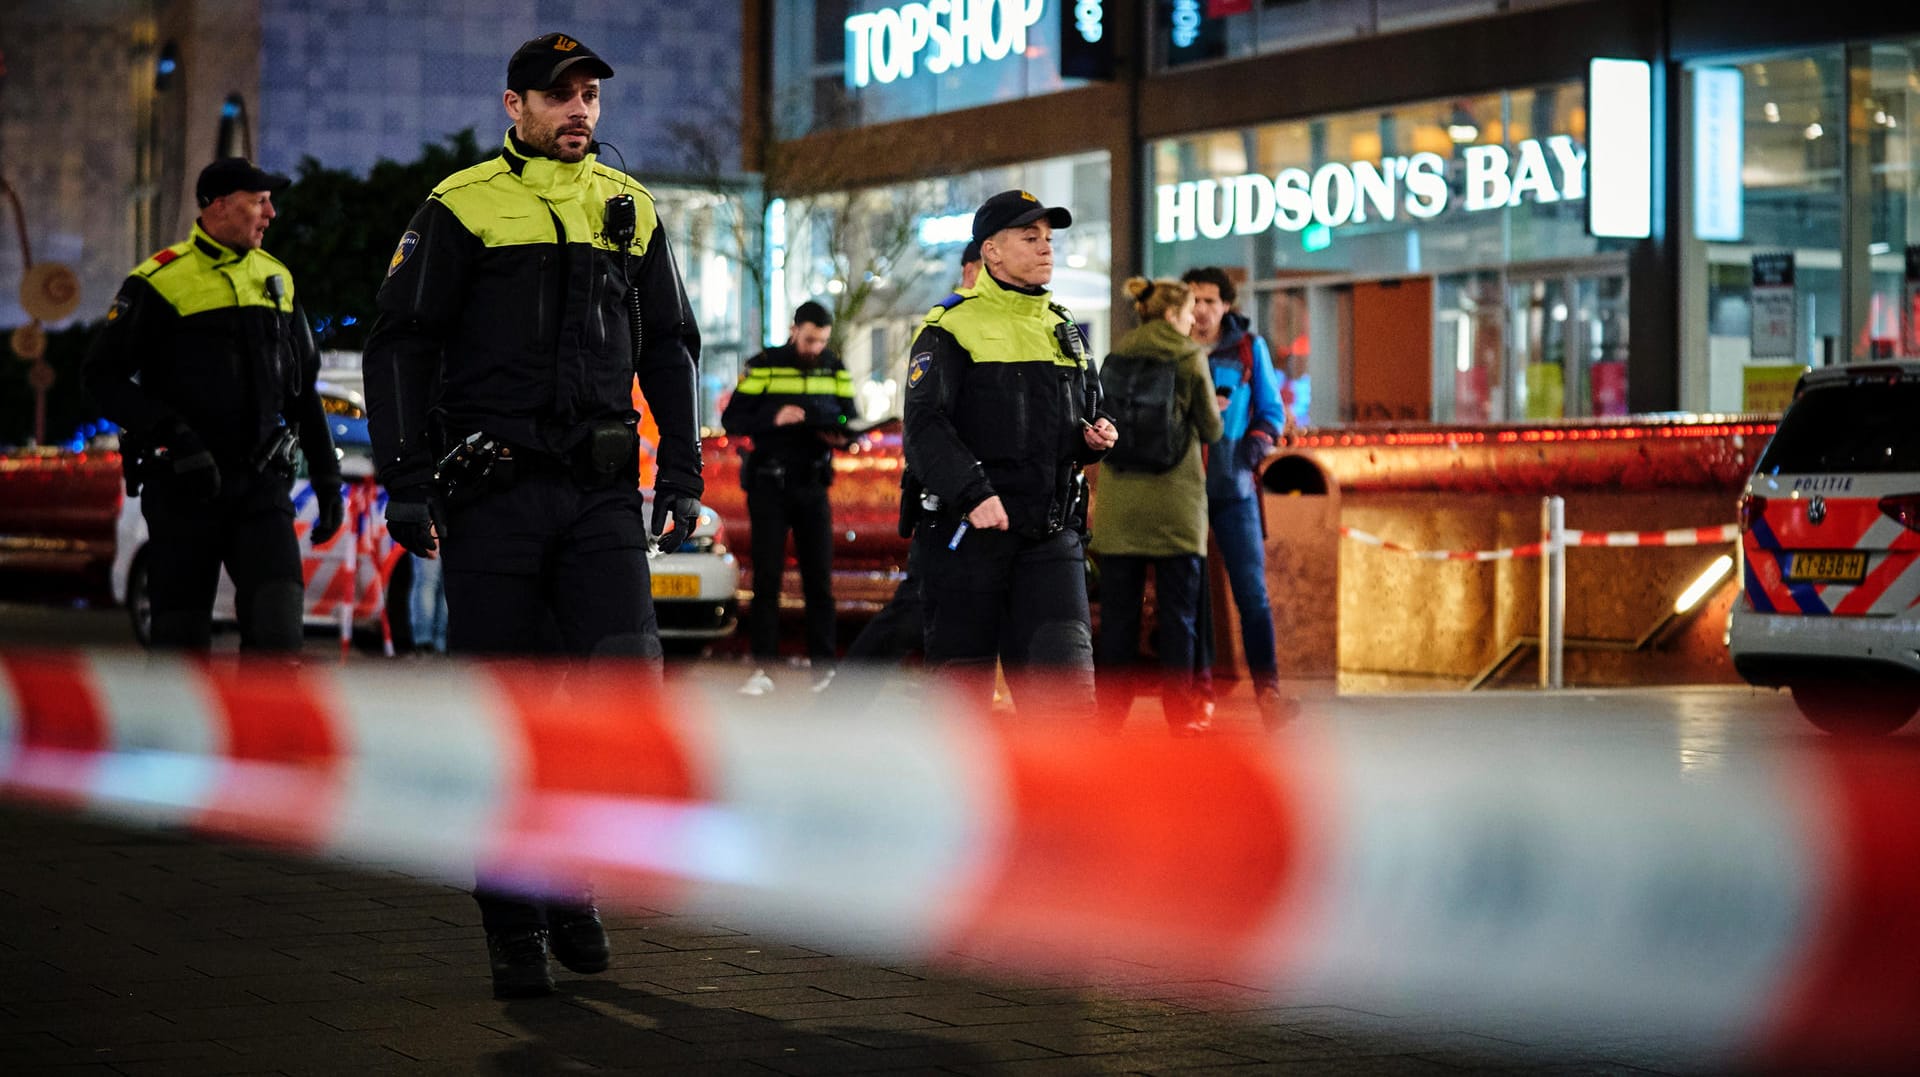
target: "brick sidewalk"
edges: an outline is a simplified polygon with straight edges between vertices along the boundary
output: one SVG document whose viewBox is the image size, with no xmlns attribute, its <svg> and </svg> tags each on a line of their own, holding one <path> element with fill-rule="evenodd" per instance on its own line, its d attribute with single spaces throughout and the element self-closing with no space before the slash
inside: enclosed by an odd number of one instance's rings
<svg viewBox="0 0 1920 1077">
<path fill-rule="evenodd" d="M 1168 982 L 1148 968 L 1116 965 L 1107 975 L 1050 983 L 998 980 L 990 964 L 959 961 L 934 972 L 918 964 L 864 964 L 669 915 L 610 917 L 616 967 L 600 977 L 562 976 L 556 998 L 506 1003 L 491 999 L 476 907 L 465 892 L 391 872 L 352 870 L 148 831 L 123 831 L 11 805 L 0 808 L 0 1074 L 520 1074 L 524 1073 L 745 1074 L 932 1073 L 1023 1075 L 1135 1073 L 1362 1074 L 1509 1072 L 1630 1074 L 1666 1070 L 1664 1048 L 1622 1037 L 1602 1046 L 1511 1041 L 1429 1020 L 1390 1017 L 1338 1006 L 1281 1007 L 1265 992 L 1219 984 Z"/>
</svg>

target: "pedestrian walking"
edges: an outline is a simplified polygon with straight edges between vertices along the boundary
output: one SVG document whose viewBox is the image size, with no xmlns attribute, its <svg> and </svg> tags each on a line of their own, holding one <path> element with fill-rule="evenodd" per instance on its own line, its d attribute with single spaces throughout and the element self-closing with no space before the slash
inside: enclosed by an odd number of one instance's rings
<svg viewBox="0 0 1920 1077">
<path fill-rule="evenodd" d="M 971 236 L 981 245 L 984 268 L 974 287 L 956 293 L 930 311 L 910 351 L 903 434 L 906 466 L 927 491 L 914 533 L 923 574 L 927 661 L 958 674 L 983 708 L 991 701 L 995 660 L 1004 664 L 1019 709 L 1092 720 L 1093 663 L 1082 537 L 1076 517 L 1082 468 L 1098 461 L 1116 440 L 1112 423 L 1097 413 L 1097 389 L 1072 315 L 1045 290 L 1053 275 L 1053 233 L 1072 224 L 1068 209 L 1045 206 L 1029 192 L 1013 190 L 989 197 L 975 212 Z"/>
<path fill-rule="evenodd" d="M 189 236 L 140 263 L 122 285 L 83 367 L 84 383 L 107 417 L 122 428 L 121 450 L 129 495 L 137 494 L 149 534 L 146 552 L 154 647 L 204 652 L 210 649 L 213 601 L 222 567 L 232 579 L 243 652 L 296 653 L 304 635 L 304 577 L 290 486 L 303 455 L 319 513 L 309 539 L 322 546 L 341 528 L 345 507 L 338 462 L 316 384 L 320 357 L 287 267 L 260 246 L 276 214 L 271 196 L 291 182 L 238 157 L 216 160 L 195 181 L 199 214 Z"/>
<path fill-rule="evenodd" d="M 780 605 L 788 536 L 791 532 L 803 588 L 807 652 L 816 692 L 832 680 L 836 651 L 832 564 L 833 521 L 828 492 L 833 480 L 832 452 L 849 444 L 849 424 L 856 418 L 851 377 L 829 345 L 832 316 L 820 303 L 808 300 L 796 309 L 787 342 L 749 359 L 720 419 L 727 434 L 751 438 L 751 449 L 742 461 L 741 484 L 746 493 L 751 535 L 753 594 L 749 616 L 751 650 L 758 667 L 741 690 L 746 695 L 765 695 L 775 687 L 765 668 L 778 658 Z"/>
<path fill-rule="evenodd" d="M 389 489 L 388 529 L 412 554 L 443 557 L 448 650 L 459 657 L 527 654 L 552 644 L 576 659 L 660 660 L 647 557 L 649 538 L 638 480 L 640 446 L 631 390 L 636 375 L 660 432 L 652 529 L 665 550 L 692 532 L 703 491 L 696 405 L 696 368 L 700 339 L 654 200 L 642 185 L 599 161 L 600 80 L 614 76 L 610 65 L 576 37 L 551 32 L 524 43 L 509 60 L 503 103 L 512 122 L 499 155 L 444 179 L 412 217 L 389 263 L 364 361 L 370 426 L 377 466 Z M 476 888 L 497 997 L 540 995 L 554 990 L 548 954 L 574 972 L 599 972 L 609 965 L 608 941 L 589 896 L 551 903 L 483 880 Z"/>
<path fill-rule="evenodd" d="M 1217 267 L 1195 267 L 1181 277 L 1193 290 L 1196 309 L 1191 337 L 1208 351 L 1214 389 L 1221 398 L 1222 440 L 1210 450 L 1205 474 L 1210 525 L 1223 562 L 1241 627 L 1243 647 L 1262 721 L 1270 728 L 1285 719 L 1291 707 L 1278 686 L 1276 635 L 1266 584 L 1263 526 L 1255 466 L 1270 453 L 1287 422 L 1278 379 L 1266 341 L 1252 331 L 1249 318 L 1233 309 L 1238 292 L 1227 272 Z M 1211 647 L 1201 673 L 1210 686 Z"/>
<path fill-rule="evenodd" d="M 1100 671 L 1100 715 L 1103 726 L 1118 730 L 1132 706 L 1146 575 L 1153 573 L 1162 710 L 1173 736 L 1207 733 L 1211 720 L 1195 696 L 1194 681 L 1208 520 L 1202 447 L 1220 438 L 1222 424 L 1206 356 L 1190 336 L 1195 304 L 1190 287 L 1181 281 L 1132 278 L 1125 285 L 1141 324 L 1120 340 L 1101 368 L 1104 408 L 1114 417 L 1121 440 L 1098 469 L 1091 547 L 1100 575 L 1101 627 L 1096 654 Z"/>
</svg>

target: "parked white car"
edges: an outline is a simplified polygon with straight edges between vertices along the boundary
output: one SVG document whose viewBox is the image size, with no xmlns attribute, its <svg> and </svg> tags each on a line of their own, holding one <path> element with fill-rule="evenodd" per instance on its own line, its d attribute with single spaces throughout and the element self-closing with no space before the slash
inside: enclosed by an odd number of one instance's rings
<svg viewBox="0 0 1920 1077">
<path fill-rule="evenodd" d="M 304 475 L 294 480 L 293 499 L 306 579 L 305 621 L 313 629 L 339 625 L 344 605 L 353 635 L 366 645 L 378 646 L 389 637 L 399 651 L 411 648 L 410 596 L 413 559 L 387 535 L 384 519 L 386 491 L 374 481 L 363 399 L 356 386 L 345 380 L 320 384 L 349 499 L 346 525 L 325 545 L 314 547 L 308 537 L 318 514 L 314 494 Z M 704 509 L 691 540 L 673 553 L 649 555 L 655 606 L 663 640 L 702 642 L 729 636 L 737 624 L 738 564 L 726 544 L 724 526 L 715 512 Z M 137 497 L 128 497 L 121 506 L 111 580 L 114 597 L 128 609 L 134 634 L 143 647 L 151 642 L 151 610 L 144 553 L 148 535 Z M 236 626 L 233 583 L 223 570 L 216 593 L 214 619 L 217 628 Z"/>
</svg>

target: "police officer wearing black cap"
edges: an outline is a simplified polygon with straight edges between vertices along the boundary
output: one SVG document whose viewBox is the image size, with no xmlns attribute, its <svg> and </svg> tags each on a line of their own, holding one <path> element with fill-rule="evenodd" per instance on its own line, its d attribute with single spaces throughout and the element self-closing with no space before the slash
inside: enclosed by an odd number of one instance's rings
<svg viewBox="0 0 1920 1077">
<path fill-rule="evenodd" d="M 1067 209 L 1042 205 L 1031 193 L 1007 190 L 981 204 L 972 224 L 985 266 L 972 288 L 963 288 L 930 311 L 911 349 L 904 419 L 905 466 L 925 488 L 914 532 L 925 612 L 927 661 L 962 673 L 983 705 L 990 699 L 994 661 L 1004 664 L 1020 709 L 1084 720 L 1093 716 L 1093 662 L 1079 510 L 1082 468 L 1099 460 L 1118 438 L 1114 426 L 1097 411 L 1097 386 L 1071 314 L 1045 290 L 1053 274 L 1053 232 L 1072 224 Z"/>
<path fill-rule="evenodd" d="M 322 546 L 339 530 L 344 513 L 339 466 L 316 385 L 320 357 L 287 267 L 260 247 L 274 213 L 272 193 L 289 185 L 289 178 L 261 171 L 244 158 L 225 158 L 206 166 L 195 185 L 200 214 L 189 237 L 137 265 L 118 292 L 83 369 L 83 381 L 108 418 L 123 427 L 121 448 L 129 493 L 139 495 L 150 538 L 145 552 L 151 611 L 151 641 L 155 647 L 205 651 L 210 647 L 212 606 L 222 565 L 234 581 L 242 649 L 249 652 L 296 652 L 303 636 L 304 584 L 291 490 L 297 451 L 305 456 L 318 513 L 310 539 Z"/>
<path fill-rule="evenodd" d="M 553 635 L 565 653 L 582 658 L 640 659 L 656 666 L 661 653 L 647 561 L 649 538 L 638 480 L 639 441 L 631 391 L 636 376 L 660 431 L 652 528 L 666 550 L 692 532 L 703 488 L 695 399 L 699 335 L 651 195 L 631 178 L 596 161 L 601 81 L 614 70 L 577 38 L 552 32 L 522 44 L 508 63 L 504 108 L 513 122 L 500 155 L 446 178 L 415 213 L 391 258 L 364 360 L 370 429 L 378 468 L 389 490 L 388 525 L 396 540 L 418 556 L 443 556 L 449 651 L 459 656 L 538 652 Z M 497 996 L 543 995 L 554 990 L 548 953 L 574 972 L 601 972 L 609 962 L 607 938 L 589 898 L 555 904 L 485 886 L 477 887 Z"/>
</svg>

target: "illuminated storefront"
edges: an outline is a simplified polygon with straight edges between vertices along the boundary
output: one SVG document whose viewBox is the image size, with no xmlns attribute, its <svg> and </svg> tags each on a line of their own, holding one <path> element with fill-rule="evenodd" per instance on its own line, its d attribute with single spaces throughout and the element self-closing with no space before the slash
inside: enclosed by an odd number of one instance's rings
<svg viewBox="0 0 1920 1077">
<path fill-rule="evenodd" d="M 1579 81 L 1162 140 L 1149 147 L 1146 263 L 1153 275 L 1176 275 L 1194 265 L 1220 265 L 1246 274 L 1253 294 L 1241 300 L 1292 372 L 1321 386 L 1308 419 L 1315 425 L 1377 420 L 1479 422 L 1624 415 L 1628 339 L 1626 239 L 1596 239 L 1589 227 L 1587 86 Z"/>
</svg>

